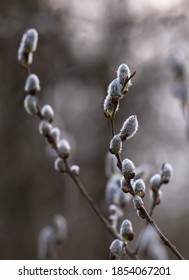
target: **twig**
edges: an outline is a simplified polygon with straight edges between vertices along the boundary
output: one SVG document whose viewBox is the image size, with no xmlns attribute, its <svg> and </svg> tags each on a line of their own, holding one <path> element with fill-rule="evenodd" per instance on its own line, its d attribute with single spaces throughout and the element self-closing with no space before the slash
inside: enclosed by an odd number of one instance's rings
<svg viewBox="0 0 189 280">
<path fill-rule="evenodd" d="M 154 221 L 150 216 L 144 206 L 141 206 L 143 207 L 139 210 L 142 210 L 145 215 L 145 220 L 146 218 L 147 223 L 150 223 L 159 235 L 162 240 L 163 241 L 165 245 L 167 245 L 172 252 L 180 259 L 183 259 L 184 261 L 184 258 L 179 252 L 176 248 L 163 234 L 158 227 Z M 127 180 L 127 178 L 124 179 L 126 179 L 128 184 L 130 188 L 130 192 L 134 197 L 134 191 L 130 182 L 130 181 Z M 152 206 L 150 213 L 151 211 L 151 215 L 152 214 L 154 206 Z M 136 250 L 132 253 L 136 254 L 137 252 Z M 120 163 L 118 163 L 118 168 L 120 165 Z M 118 159 L 120 158 L 118 157 L 117 157 Z"/>
<path fill-rule="evenodd" d="M 67 169 L 67 173 L 72 179 L 75 183 L 78 188 L 84 197 L 87 202 L 88 202 L 99 218 L 110 233 L 115 239 L 119 239 L 121 240 L 120 236 L 117 232 L 111 225 L 109 222 L 103 215 L 99 209 L 94 202 L 92 198 L 87 191 L 80 180 L 78 176 L 77 178 L 71 171 L 68 164 L 67 160 L 64 161 Z M 133 259 L 138 259 L 138 256 L 129 249 L 127 245 L 126 247 L 126 251 L 129 256 Z"/>
<path fill-rule="evenodd" d="M 159 235 L 162 240 L 163 241 L 165 245 L 167 245 L 172 252 L 180 259 L 184 259 L 182 255 L 180 254 L 176 248 L 163 234 L 153 220 L 150 216 L 151 215 L 152 215 L 154 207 L 155 207 L 154 203 L 153 202 L 150 212 L 150 214 L 149 215 L 147 211 L 144 206 L 143 208 L 139 210 L 142 210 L 145 215 L 145 218 L 148 224 L 149 222 L 154 228 Z M 129 185 L 131 195 L 134 196 L 135 194 L 132 186 L 130 181 L 124 175 L 126 182 L 127 180 L 128 187 Z M 119 168 L 122 173 L 122 164 L 121 160 L 120 155 L 116 155 L 117 161 L 117 165 Z M 133 253 L 134 254 L 136 254 L 138 251 L 140 244 L 141 243 L 139 243 Z M 144 231 L 145 233 L 145 229 L 144 227 Z"/>
<path fill-rule="evenodd" d="M 142 230 L 142 231 L 138 239 L 135 250 L 134 249 L 133 253 L 137 254 L 139 250 L 141 243 L 142 240 L 148 224 L 148 222 L 146 219 L 146 223 L 143 229 Z M 155 200 L 155 198 L 152 203 L 151 208 L 149 214 L 150 217 L 152 217 L 153 213 L 153 211 L 156 205 Z"/>
<path fill-rule="evenodd" d="M 150 211 L 150 215 L 145 208 L 146 207 L 142 207 L 142 209 L 141 209 L 145 215 L 145 218 L 148 224 L 149 222 L 154 228 L 159 235 L 162 240 L 163 241 L 165 245 L 167 245 L 172 252 L 180 259 L 184 259 L 182 255 L 180 254 L 176 248 L 163 234 L 153 220 L 150 216 L 151 213 L 152 216 L 153 210 L 155 206 L 153 203 Z M 116 155 L 117 161 L 118 161 L 117 165 L 122 173 L 122 165 L 120 155 Z M 124 176 L 126 181 L 127 181 L 128 185 L 129 186 L 131 195 L 135 195 L 133 188 L 129 180 Z M 138 249 L 134 251 L 133 254 L 136 254 L 138 251 Z M 140 246 L 139 244 L 137 247 Z M 144 230 L 145 232 L 145 227 Z"/>
<path fill-rule="evenodd" d="M 165 236 L 158 227 L 154 221 L 150 216 L 144 206 L 142 206 L 141 209 L 145 215 L 145 217 L 147 221 L 156 231 L 159 235 L 161 239 L 164 243 L 164 244 L 168 246 L 168 247 L 178 258 L 179 259 L 184 260 L 184 258 L 179 252 L 176 248 Z"/>
</svg>

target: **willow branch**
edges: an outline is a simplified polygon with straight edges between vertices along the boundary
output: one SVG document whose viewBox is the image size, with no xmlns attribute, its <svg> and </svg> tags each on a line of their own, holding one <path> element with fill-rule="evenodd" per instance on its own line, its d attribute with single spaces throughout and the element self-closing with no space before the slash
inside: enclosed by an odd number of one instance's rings
<svg viewBox="0 0 189 280">
<path fill-rule="evenodd" d="M 97 215 L 103 224 L 112 236 L 116 239 L 120 239 L 121 240 L 120 236 L 117 232 L 111 225 L 109 222 L 104 216 L 96 205 L 92 198 L 83 185 L 79 178 L 80 177 L 75 176 L 70 170 L 67 160 L 65 160 L 65 164 L 67 169 L 67 173 L 71 178 L 74 182 L 79 190 L 82 194 L 85 199 L 89 204 Z M 133 259 L 138 259 L 138 256 L 132 252 L 130 250 L 128 247 L 126 247 L 126 251 L 129 256 Z"/>
<path fill-rule="evenodd" d="M 154 228 L 160 237 L 161 239 L 168 248 L 180 259 L 184 260 L 184 258 L 179 252 L 176 248 L 165 236 L 158 227 L 154 221 L 150 216 L 150 215 L 143 205 L 140 210 L 142 210 L 145 216 L 146 221 Z M 130 192 L 133 197 L 135 194 L 132 186 L 130 182 L 130 180 L 129 182 L 125 176 L 125 178 L 130 188 Z M 118 162 L 118 164 L 117 164 L 120 170 L 121 172 L 122 170 L 122 165 L 120 157 L 120 155 L 116 155 Z M 152 215 L 155 205 L 152 204 L 152 207 L 150 212 Z M 137 252 L 138 251 L 134 250 L 133 254 L 136 254 Z M 145 232 L 145 227 L 144 230 Z M 140 246 L 139 244 L 138 246 Z"/>
<path fill-rule="evenodd" d="M 142 210 L 145 215 L 145 217 L 147 221 L 156 231 L 165 245 L 178 257 L 178 259 L 184 260 L 184 258 L 176 248 L 165 236 L 161 231 L 154 221 L 150 216 L 144 206 L 142 206 L 140 210 Z"/>
</svg>

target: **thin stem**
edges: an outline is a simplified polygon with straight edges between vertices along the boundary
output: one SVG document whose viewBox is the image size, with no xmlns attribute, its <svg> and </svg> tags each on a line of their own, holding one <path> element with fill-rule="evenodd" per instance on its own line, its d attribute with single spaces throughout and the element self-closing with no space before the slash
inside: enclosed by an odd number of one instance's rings
<svg viewBox="0 0 189 280">
<path fill-rule="evenodd" d="M 113 113 L 113 114 L 110 120 L 111 120 L 111 131 L 112 139 L 115 134 L 115 129 L 114 125 L 115 121 L 115 113 Z"/>
<path fill-rule="evenodd" d="M 27 75 L 29 76 L 31 73 L 31 68 L 29 64 L 28 63 L 26 68 L 27 70 Z"/>
<path fill-rule="evenodd" d="M 135 76 L 136 72 L 136 70 L 130 75 L 131 76 L 127 78 L 125 82 L 125 86 L 127 84 L 129 80 L 130 80 Z"/>
<path fill-rule="evenodd" d="M 125 88 L 127 84 L 129 81 L 130 79 L 131 81 L 131 79 L 136 73 L 136 71 L 135 71 L 129 76 L 131 77 L 127 77 L 123 85 L 123 94 L 127 93 L 128 89 L 125 90 Z"/>
<path fill-rule="evenodd" d="M 158 227 L 154 221 L 150 216 L 144 206 L 142 206 L 141 209 L 145 215 L 145 217 L 147 221 L 156 231 L 160 237 L 161 239 L 164 243 L 178 258 L 179 259 L 184 260 L 184 258 L 179 252 L 176 248 L 165 236 Z"/>
<path fill-rule="evenodd" d="M 86 190 L 80 180 L 79 177 L 77 177 L 71 172 L 67 162 L 65 159 L 65 163 L 67 171 L 67 172 L 72 179 L 75 183 L 82 194 L 85 198 L 96 213 L 102 222 L 105 226 L 110 232 L 113 236 L 114 238 L 118 238 L 118 236 L 117 232 L 113 229 L 111 225 L 102 214 L 100 210 L 97 207 L 94 202 L 92 198 Z"/>
<path fill-rule="evenodd" d="M 109 222 L 103 215 L 99 209 L 96 205 L 92 198 L 87 191 L 81 182 L 78 176 L 77 178 L 70 170 L 67 160 L 64 161 L 67 169 L 67 172 L 72 179 L 75 183 L 78 188 L 86 200 L 90 205 L 100 219 L 101 221 L 110 233 L 115 239 L 119 239 L 121 240 L 120 236 L 117 232 L 112 226 Z M 129 256 L 133 259 L 138 259 L 138 256 L 132 252 L 130 250 L 128 247 L 126 247 L 126 251 Z"/>
<path fill-rule="evenodd" d="M 157 192 L 153 192 L 153 201 L 149 212 L 149 216 L 152 217 L 154 210 L 157 205 L 158 191 Z M 137 248 L 133 251 L 136 253 L 138 253 L 138 251 L 140 247 L 141 242 L 145 232 L 146 228 L 148 224 L 147 220 L 146 223 L 146 224 L 142 232 L 141 231 L 141 236 L 140 234 L 136 247 Z M 159 189 L 163 183 L 163 182 L 162 178 L 159 186 Z"/>
<path fill-rule="evenodd" d="M 155 201 L 153 201 L 149 214 L 150 217 L 152 217 L 154 209 L 156 205 Z"/>
<path fill-rule="evenodd" d="M 116 102 L 114 105 L 114 110 L 110 119 L 111 123 L 111 132 L 112 136 L 111 134 L 112 137 L 112 139 L 115 134 L 115 123 L 116 109 L 118 105 Z"/>
<path fill-rule="evenodd" d="M 37 111 L 37 115 L 42 121 L 43 119 L 43 117 L 41 113 L 41 108 L 39 104 L 40 103 L 37 103 L 38 113 Z"/>
<path fill-rule="evenodd" d="M 139 250 L 141 243 L 142 240 L 144 236 L 144 234 L 148 225 L 148 221 L 146 219 L 146 222 L 144 228 L 143 228 L 141 233 L 138 239 L 135 250 L 134 251 L 135 254 L 137 254 Z M 150 210 L 149 216 L 152 217 L 153 211 L 155 206 L 154 203 L 153 203 Z"/>
<path fill-rule="evenodd" d="M 121 158 L 119 154 L 114 155 L 116 156 L 117 160 L 117 165 L 121 172 L 122 170 L 122 163 Z"/>
</svg>

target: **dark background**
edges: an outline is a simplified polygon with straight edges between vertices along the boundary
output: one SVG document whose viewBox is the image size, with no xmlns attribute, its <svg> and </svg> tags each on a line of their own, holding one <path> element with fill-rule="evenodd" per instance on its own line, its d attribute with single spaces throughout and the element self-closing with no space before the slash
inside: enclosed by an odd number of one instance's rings
<svg viewBox="0 0 189 280">
<path fill-rule="evenodd" d="M 59 247 L 58 259 L 109 259 L 109 246 L 112 238 L 69 178 L 53 170 L 54 155 L 38 132 L 38 118 L 27 115 L 23 106 L 26 72 L 17 64 L 17 52 L 22 35 L 25 30 L 32 27 L 39 31 L 39 42 L 32 69 L 40 78 L 42 90 L 39 97 L 41 104 L 51 104 L 55 111 L 54 124 L 61 128 L 62 136 L 70 142 L 72 149 L 70 163 L 80 165 L 82 182 L 104 214 L 107 215 L 107 207 L 104 201 L 104 193 L 107 180 L 104 163 L 110 140 L 110 126 L 108 121 L 103 115 L 103 103 L 108 85 L 115 77 L 118 66 L 122 63 L 127 63 L 132 71 L 137 71 L 128 95 L 122 100 L 117 120 L 117 132 L 128 115 L 137 114 L 139 122 L 139 130 L 131 140 L 124 143 L 123 156 L 132 159 L 136 166 L 147 164 L 153 174 L 160 171 L 161 164 L 166 161 L 171 163 L 174 169 L 174 175 L 170 184 L 163 187 L 163 199 L 161 205 L 155 210 L 154 219 L 168 238 L 174 243 L 185 258 L 189 258 L 188 235 L 189 231 L 188 214 L 189 210 L 188 175 L 188 146 L 184 120 L 178 101 L 171 96 L 171 77 L 167 61 L 170 49 L 175 48 L 184 53 L 186 65 L 188 65 L 189 30 L 188 1 L 126 1 L 90 0 L 77 1 L 61 0 L 35 1 L 34 0 L 0 1 L 0 259 L 36 259 L 38 235 L 41 229 L 50 223 L 56 212 L 64 215 L 67 220 L 69 234 L 64 244 Z M 137 237 L 144 222 L 138 218 L 132 204 L 126 209 L 125 218 L 131 219 Z M 145 203 L 149 206 L 147 193 Z M 170 259 L 174 259 L 175 255 L 169 254 Z"/>
</svg>

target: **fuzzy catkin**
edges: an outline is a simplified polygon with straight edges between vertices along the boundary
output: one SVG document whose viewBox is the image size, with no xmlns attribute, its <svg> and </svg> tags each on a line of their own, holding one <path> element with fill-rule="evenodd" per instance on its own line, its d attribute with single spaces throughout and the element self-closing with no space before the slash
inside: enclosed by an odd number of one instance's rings
<svg viewBox="0 0 189 280">
<path fill-rule="evenodd" d="M 110 145 L 109 149 L 110 153 L 117 155 L 121 153 L 122 149 L 122 143 L 121 139 L 119 135 L 114 135 L 114 136 L 111 141 L 110 144 Z"/>
<path fill-rule="evenodd" d="M 40 81 L 37 75 L 35 74 L 31 74 L 27 77 L 25 85 L 25 91 L 31 93 L 40 91 Z"/>
<path fill-rule="evenodd" d="M 122 90 L 122 86 L 117 79 L 115 79 L 109 84 L 108 89 L 108 95 L 113 97 L 113 96 L 121 98 L 122 96 L 123 98 Z"/>
<path fill-rule="evenodd" d="M 122 174 L 129 180 L 134 178 L 135 174 L 135 168 L 134 163 L 130 160 L 126 158 L 126 159 L 123 160 L 122 165 Z"/>
<path fill-rule="evenodd" d="M 117 80 L 118 80 L 120 84 L 124 85 L 124 84 L 126 80 L 126 79 L 130 77 L 130 71 L 129 67 L 125 64 L 121 64 L 118 68 L 117 73 Z M 131 80 L 129 80 L 127 86 L 131 86 L 132 85 Z"/>
<path fill-rule="evenodd" d="M 123 124 L 123 125 L 120 131 L 120 136 L 122 140 L 122 141 L 126 139 L 129 139 L 134 136 L 135 132 L 136 133 L 138 129 L 138 123 L 137 116 L 135 115 L 133 115 L 126 119 L 126 120 Z"/>
</svg>

